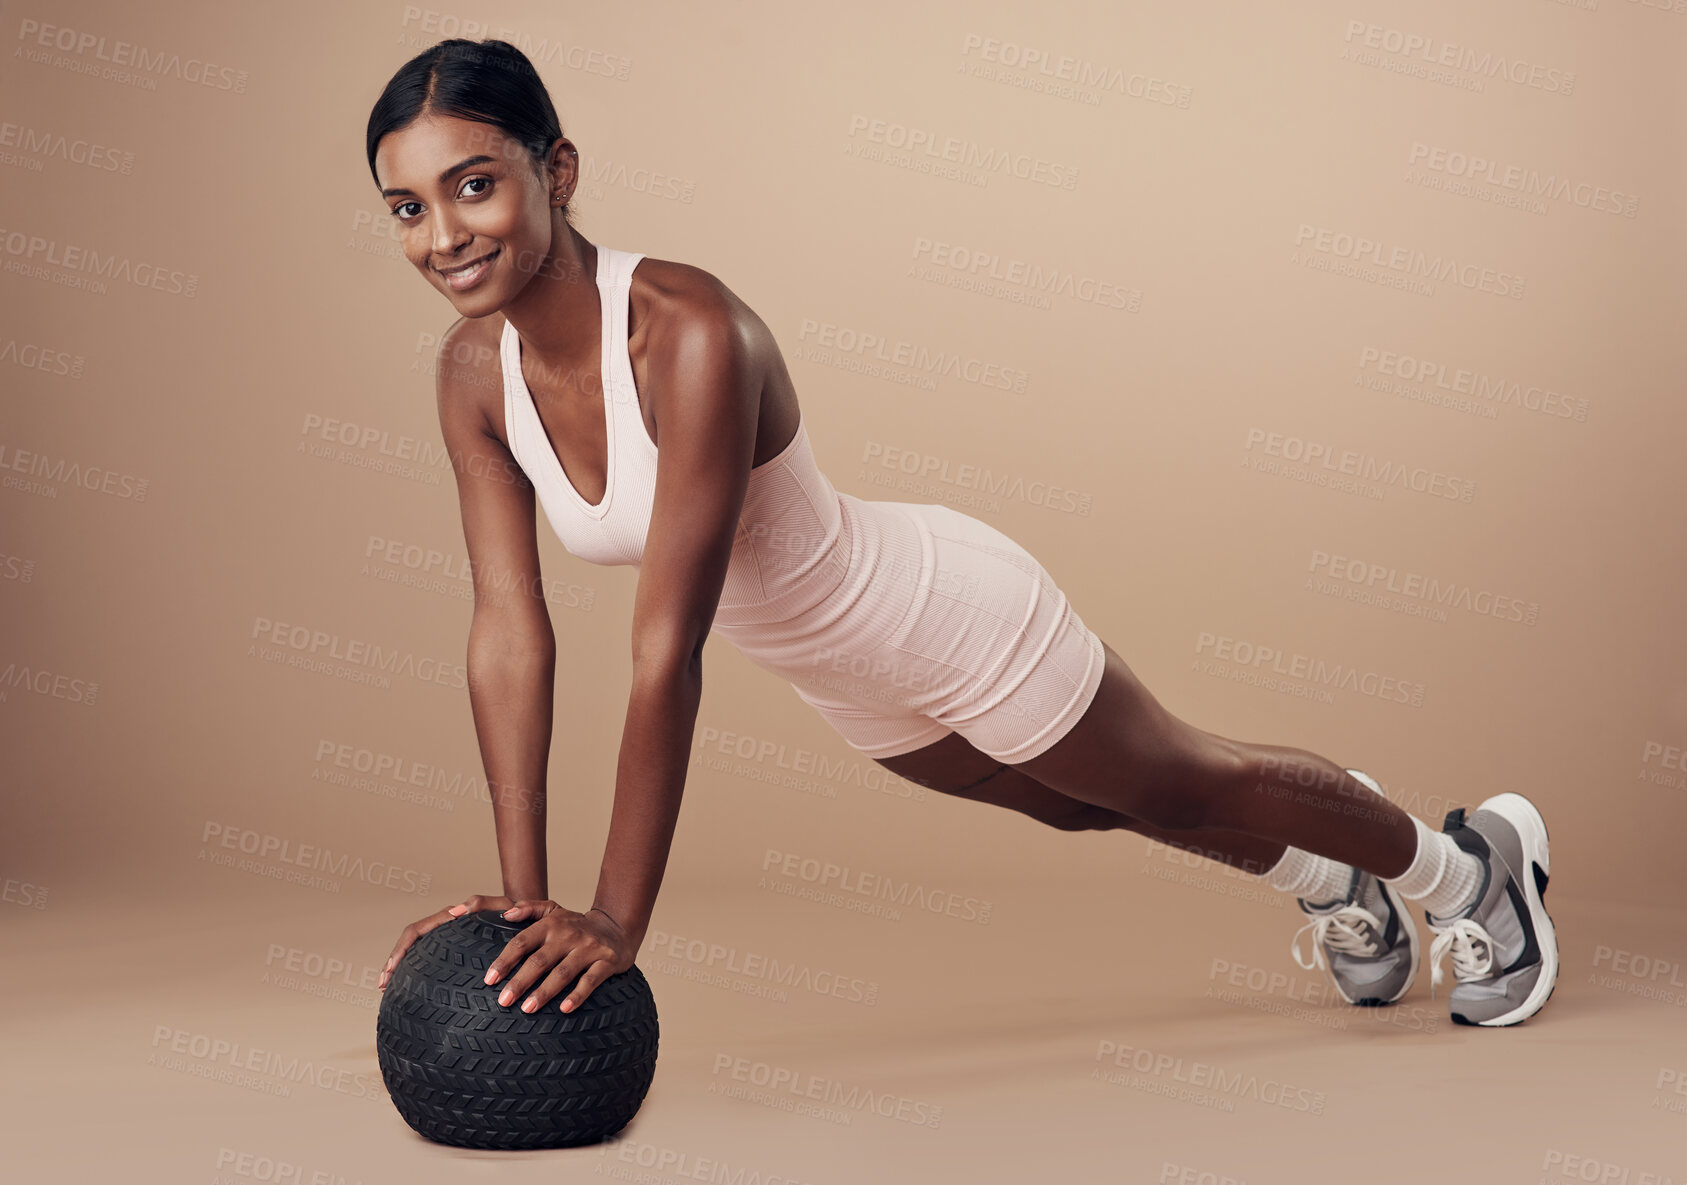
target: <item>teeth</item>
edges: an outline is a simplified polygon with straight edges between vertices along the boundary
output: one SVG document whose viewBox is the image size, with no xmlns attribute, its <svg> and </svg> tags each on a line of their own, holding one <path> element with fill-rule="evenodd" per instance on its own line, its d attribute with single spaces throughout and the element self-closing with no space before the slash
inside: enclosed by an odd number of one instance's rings
<svg viewBox="0 0 1687 1185">
<path fill-rule="evenodd" d="M 442 274 L 450 278 L 463 278 L 474 274 L 482 270 L 490 264 L 491 260 L 487 258 L 469 265 L 465 265 L 457 269 L 442 270 Z"/>
</svg>

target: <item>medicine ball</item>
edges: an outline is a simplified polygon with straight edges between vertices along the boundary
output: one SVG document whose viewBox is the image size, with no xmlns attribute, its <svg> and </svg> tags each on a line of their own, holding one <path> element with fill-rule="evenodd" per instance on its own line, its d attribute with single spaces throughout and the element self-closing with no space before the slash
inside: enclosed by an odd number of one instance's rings
<svg viewBox="0 0 1687 1185">
<path fill-rule="evenodd" d="M 637 1112 L 653 1079 L 658 1046 L 658 1018 L 650 985 L 636 965 L 601 982 L 578 1009 L 564 1014 L 559 1007 L 574 981 L 531 1015 L 520 1010 L 521 996 L 506 1007 L 497 1002 L 509 976 L 490 986 L 484 982 L 486 970 L 515 935 L 532 922 L 507 922 L 497 911 L 478 911 L 437 926 L 412 944 L 395 968 L 379 1005 L 376 1036 L 379 1063 L 385 1087 L 403 1119 L 419 1134 L 438 1143 L 470 1148 L 515 1150 L 595 1143 L 619 1131 Z"/>
</svg>

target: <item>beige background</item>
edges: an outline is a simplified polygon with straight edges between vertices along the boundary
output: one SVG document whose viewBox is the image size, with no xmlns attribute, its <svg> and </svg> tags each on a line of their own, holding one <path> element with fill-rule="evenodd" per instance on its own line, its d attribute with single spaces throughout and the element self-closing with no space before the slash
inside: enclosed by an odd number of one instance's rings
<svg viewBox="0 0 1687 1185">
<path fill-rule="evenodd" d="M 7 5 L 1 83 L 0 742 L 7 756 L 0 875 L 7 1155 L 29 1180 L 416 1182 L 586 1180 L 1386 1182 L 1687 1179 L 1687 980 L 1680 834 L 1686 815 L 1680 334 L 1686 12 L 1671 0 L 1485 4 L 599 5 Z M 455 34 L 510 38 L 535 57 L 585 167 L 580 227 L 592 241 L 709 268 L 760 312 L 783 342 L 823 470 L 857 496 L 950 502 L 1020 539 L 1170 709 L 1220 734 L 1312 749 L 1368 771 L 1426 820 L 1506 788 L 1531 794 L 1550 821 L 1563 970 L 1551 1008 L 1518 1030 L 1453 1029 L 1424 976 L 1398 1010 L 1355 1014 L 1288 959 L 1293 903 L 1131 835 L 1059 835 L 1001 811 L 924 794 L 854 753 L 782 684 L 715 640 L 677 848 L 644 952 L 663 1018 L 662 1062 L 645 1108 L 616 1147 L 524 1156 L 460 1153 L 415 1138 L 384 1096 L 374 1054 L 375 974 L 403 923 L 473 893 L 498 891 L 496 856 L 461 667 L 471 605 L 454 492 L 433 409 L 432 343 L 454 314 L 401 260 L 364 166 L 363 126 L 381 85 L 410 54 Z M 590 568 L 542 537 L 560 655 L 551 831 L 553 896 L 579 909 L 595 884 L 624 704 L 633 570 Z M 792 853 L 971 898 L 988 923 L 793 894 L 769 853 Z M 1372 478 L 1353 489 L 1271 454 L 1279 436 L 1472 495 L 1453 499 Z M 1419 704 L 1235 661 L 1237 646 L 1397 681 Z M 779 1070 L 877 1104 L 808 1115 L 739 1081 Z M 1457 267 L 1480 284 L 1354 264 L 1342 235 Z M 265 640 L 272 623 L 392 657 L 398 670 Z M 1130 307 L 1039 292 L 1016 267 L 1114 286 Z M 996 287 L 981 291 L 925 243 L 995 256 Z M 792 964 L 839 995 L 758 980 L 757 958 Z M 898 148 L 908 133 L 962 144 L 972 164 Z M 1353 571 L 1396 593 L 1353 600 Z M 886 457 L 937 471 L 910 486 Z M 1101 85 L 1058 82 L 1067 57 Z M 942 375 L 908 354 L 967 362 Z"/>
</svg>

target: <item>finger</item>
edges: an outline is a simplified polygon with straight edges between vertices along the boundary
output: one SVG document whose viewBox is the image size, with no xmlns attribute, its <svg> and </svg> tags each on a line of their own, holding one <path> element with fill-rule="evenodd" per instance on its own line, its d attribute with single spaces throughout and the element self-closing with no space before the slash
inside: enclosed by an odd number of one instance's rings
<svg viewBox="0 0 1687 1185">
<path fill-rule="evenodd" d="M 561 992 L 587 967 L 595 961 L 597 956 L 587 949 L 577 948 L 568 954 L 523 1001 L 522 1010 L 531 1013 L 536 1012 Z"/>
<path fill-rule="evenodd" d="M 566 935 L 559 939 L 554 937 L 536 950 L 512 977 L 504 992 L 500 994 L 500 1004 L 507 1006 L 519 1004 L 524 1012 L 533 1012 L 562 986 L 551 983 L 550 978 L 561 972 L 573 975 L 585 963 L 572 948 L 578 936 Z"/>
<path fill-rule="evenodd" d="M 377 986 L 383 989 L 388 978 L 410 944 L 413 927 L 407 926 L 392 950 L 385 964 Z"/>
<path fill-rule="evenodd" d="M 581 977 L 575 989 L 561 1002 L 560 1010 L 566 1013 L 574 1011 L 582 1005 L 596 987 L 613 973 L 611 965 L 606 961 L 601 959 L 592 964 Z"/>
<path fill-rule="evenodd" d="M 545 916 L 559 907 L 556 902 L 548 899 L 532 899 L 513 903 L 510 908 L 501 915 L 508 919 L 515 920 L 527 919 L 534 920 Z"/>
<path fill-rule="evenodd" d="M 446 912 L 455 917 L 460 917 L 470 912 L 477 912 L 487 907 L 483 895 L 476 894 L 457 905 L 450 907 Z"/>
<path fill-rule="evenodd" d="M 528 954 L 540 950 L 545 939 L 531 927 L 517 933 L 488 967 L 484 982 L 488 984 L 495 984 L 504 975 L 528 958 Z M 500 996 L 500 1003 L 506 1002 L 503 998 L 520 992 L 543 971 L 536 971 L 528 976 L 525 963 L 513 976 Z"/>
<path fill-rule="evenodd" d="M 448 911 L 442 911 L 413 923 L 405 927 L 385 964 L 378 982 L 378 988 L 383 990 L 388 980 L 405 953 L 417 938 L 427 933 L 437 926 L 450 919 Z"/>
</svg>

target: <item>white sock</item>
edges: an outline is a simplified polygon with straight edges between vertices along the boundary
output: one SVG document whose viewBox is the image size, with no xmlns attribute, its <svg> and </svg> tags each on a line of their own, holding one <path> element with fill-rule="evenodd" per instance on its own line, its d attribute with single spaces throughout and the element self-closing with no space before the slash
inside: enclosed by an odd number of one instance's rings
<svg viewBox="0 0 1687 1185">
<path fill-rule="evenodd" d="M 1352 866 L 1287 845 L 1279 862 L 1263 875 L 1267 882 L 1277 889 L 1315 904 L 1345 900 L 1351 887 Z"/>
<path fill-rule="evenodd" d="M 1482 877 L 1482 863 L 1478 858 L 1458 847 L 1446 833 L 1434 831 L 1414 817 L 1418 841 L 1416 853 L 1410 866 L 1400 876 L 1387 879 L 1404 897 L 1420 902 L 1427 912 L 1442 919 L 1455 915 L 1472 904 Z"/>
<path fill-rule="evenodd" d="M 1267 882 L 1281 891 L 1288 892 L 1315 905 L 1346 899 L 1352 883 L 1352 867 L 1287 845 L 1278 863 L 1262 875 Z M 1347 773 L 1378 795 L 1383 794 L 1380 785 L 1368 775 L 1356 769 L 1346 769 Z"/>
</svg>

